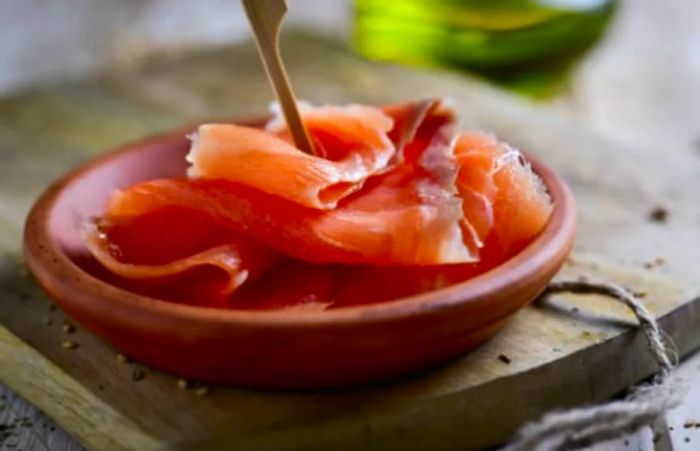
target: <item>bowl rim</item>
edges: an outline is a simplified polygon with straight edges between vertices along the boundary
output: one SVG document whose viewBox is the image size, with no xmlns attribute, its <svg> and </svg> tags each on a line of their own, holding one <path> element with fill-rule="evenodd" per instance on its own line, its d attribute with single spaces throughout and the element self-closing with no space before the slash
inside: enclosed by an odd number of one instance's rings
<svg viewBox="0 0 700 451">
<path fill-rule="evenodd" d="M 138 294 L 110 284 L 86 272 L 74 263 L 50 237 L 49 222 L 62 194 L 91 171 L 118 159 L 154 145 L 175 145 L 195 129 L 191 126 L 151 136 L 119 146 L 93 158 L 66 173 L 48 187 L 35 202 L 27 216 L 24 232 L 25 261 L 42 286 L 53 285 L 50 291 L 54 294 L 72 286 L 85 294 L 119 304 L 123 307 L 140 310 L 145 313 L 175 320 L 200 321 L 225 325 L 242 324 L 264 326 L 315 326 L 321 324 L 343 324 L 362 322 L 378 322 L 425 315 L 429 313 L 452 309 L 469 303 L 478 304 L 480 300 L 488 302 L 491 293 L 510 289 L 537 273 L 563 249 L 566 255 L 572 247 L 576 228 L 575 200 L 569 187 L 551 168 L 536 158 L 523 151 L 525 158 L 543 181 L 554 203 L 552 214 L 544 230 L 520 252 L 505 262 L 471 279 L 433 291 L 383 302 L 344 307 L 322 311 L 306 311 L 301 314 L 291 314 L 285 309 L 260 311 L 226 309 L 181 304 Z M 229 121 L 241 124 L 254 125 L 260 122 L 260 118 Z M 58 277 L 47 281 L 41 270 Z M 88 283 L 74 283 L 81 278 Z M 63 289 L 55 287 L 57 280 Z"/>
</svg>

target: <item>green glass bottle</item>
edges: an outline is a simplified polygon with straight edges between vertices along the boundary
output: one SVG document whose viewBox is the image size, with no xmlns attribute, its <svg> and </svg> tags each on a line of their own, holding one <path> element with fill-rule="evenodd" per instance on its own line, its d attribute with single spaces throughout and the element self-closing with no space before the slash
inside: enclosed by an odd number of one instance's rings
<svg viewBox="0 0 700 451">
<path fill-rule="evenodd" d="M 359 52 L 369 58 L 413 64 L 451 66 L 466 68 L 522 91 L 537 95 L 539 90 L 557 78 L 572 59 L 600 37 L 616 6 L 615 0 L 355 0 L 355 26 L 354 45 Z"/>
</svg>

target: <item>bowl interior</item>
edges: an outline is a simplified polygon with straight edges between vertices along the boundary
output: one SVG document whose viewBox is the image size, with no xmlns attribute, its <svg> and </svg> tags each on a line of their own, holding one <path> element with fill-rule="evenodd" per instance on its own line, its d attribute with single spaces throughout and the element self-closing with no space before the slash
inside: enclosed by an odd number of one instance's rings
<svg viewBox="0 0 700 451">
<path fill-rule="evenodd" d="M 49 235 L 66 254 L 74 258 L 89 254 L 81 236 L 81 230 L 84 224 L 92 218 L 101 214 L 104 210 L 107 199 L 114 190 L 127 187 L 136 183 L 156 178 L 183 176 L 187 168 L 185 157 L 189 149 L 189 141 L 184 133 L 160 139 L 155 138 L 133 148 L 128 148 L 116 158 L 111 158 L 112 154 L 108 154 L 90 163 L 87 168 L 77 169 L 78 177 L 66 184 L 58 194 L 48 219 Z"/>
</svg>

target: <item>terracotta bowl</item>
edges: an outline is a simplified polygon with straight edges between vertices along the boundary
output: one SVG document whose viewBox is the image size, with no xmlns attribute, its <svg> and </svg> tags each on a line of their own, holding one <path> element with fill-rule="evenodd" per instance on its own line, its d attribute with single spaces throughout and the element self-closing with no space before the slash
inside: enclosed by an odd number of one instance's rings
<svg viewBox="0 0 700 451">
<path fill-rule="evenodd" d="M 186 378 L 253 388 L 314 388 L 352 384 L 388 378 L 426 368 L 456 357 L 493 336 L 517 310 L 531 302 L 555 275 L 572 247 L 575 231 L 575 204 L 570 190 L 552 170 L 532 157 L 528 159 L 547 185 L 556 206 L 545 231 L 524 250 L 500 266 L 470 280 L 443 289 L 389 302 L 343 308 L 323 312 L 245 311 L 224 310 L 184 305 L 146 297 L 115 287 L 83 271 L 74 261 L 87 253 L 80 236 L 80 227 L 87 219 L 101 213 L 107 196 L 115 189 L 150 179 L 184 174 L 189 143 L 185 136 L 189 129 L 154 137 L 111 151 L 73 171 L 47 189 L 32 208 L 25 225 L 24 246 L 26 262 L 42 287 L 69 316 L 86 328 L 109 342 L 124 354 L 153 367 Z"/>
</svg>

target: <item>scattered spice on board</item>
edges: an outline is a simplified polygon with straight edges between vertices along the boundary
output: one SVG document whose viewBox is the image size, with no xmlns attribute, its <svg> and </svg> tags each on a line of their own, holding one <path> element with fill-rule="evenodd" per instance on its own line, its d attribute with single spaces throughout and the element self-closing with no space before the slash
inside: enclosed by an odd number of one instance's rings
<svg viewBox="0 0 700 451">
<path fill-rule="evenodd" d="M 209 388 L 205 386 L 201 386 L 203 387 L 199 387 L 195 390 L 195 394 L 199 396 L 205 396 L 209 394 Z"/>
<path fill-rule="evenodd" d="M 124 364 L 129 363 L 129 359 L 124 355 L 120 353 L 118 353 L 116 357 L 117 362 L 120 364 Z"/>
<path fill-rule="evenodd" d="M 189 388 L 190 384 L 190 383 L 188 380 L 184 379 L 179 379 L 177 382 L 178 387 L 181 389 L 185 390 Z"/>
<path fill-rule="evenodd" d="M 579 308 L 575 306 L 574 306 L 571 311 L 574 313 L 578 313 L 579 312 Z"/>
<path fill-rule="evenodd" d="M 99 391 L 104 391 L 105 387 L 104 385 L 100 384 L 99 384 L 97 388 L 98 388 Z"/>
<path fill-rule="evenodd" d="M 662 258 L 662 257 L 658 257 L 653 260 L 648 262 L 644 262 L 644 268 L 647 269 L 652 269 L 652 268 L 661 266 L 665 263 L 665 259 Z"/>
<path fill-rule="evenodd" d="M 137 382 L 145 378 L 145 374 L 144 370 L 139 368 L 135 368 L 132 372 L 131 378 L 132 380 Z"/>
<path fill-rule="evenodd" d="M 510 364 L 512 360 L 507 356 L 503 354 L 500 354 L 498 357 L 499 360 L 506 364 Z"/>
<path fill-rule="evenodd" d="M 75 326 L 65 321 L 62 327 L 63 332 L 69 334 L 74 333 L 76 330 Z"/>
<path fill-rule="evenodd" d="M 693 420 L 691 419 L 689 419 L 685 421 L 683 427 L 686 428 L 686 429 L 695 427 L 697 423 Z"/>
<path fill-rule="evenodd" d="M 61 344 L 62 348 L 71 350 L 75 349 L 79 347 L 79 344 L 71 340 L 64 340 Z"/>
<path fill-rule="evenodd" d="M 49 304 L 49 311 L 54 312 L 52 311 L 56 311 L 57 308 L 55 304 Z"/>
<path fill-rule="evenodd" d="M 649 213 L 649 220 L 653 222 L 660 223 L 664 223 L 667 221 L 669 213 L 667 209 L 661 206 L 655 206 Z"/>
<path fill-rule="evenodd" d="M 688 443 L 690 442 L 690 438 L 689 437 L 685 437 L 684 440 L 687 444 Z"/>
</svg>

